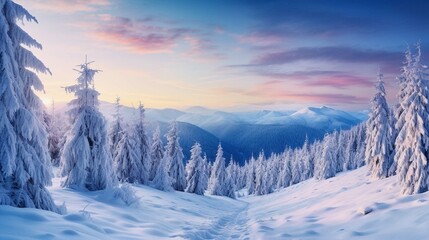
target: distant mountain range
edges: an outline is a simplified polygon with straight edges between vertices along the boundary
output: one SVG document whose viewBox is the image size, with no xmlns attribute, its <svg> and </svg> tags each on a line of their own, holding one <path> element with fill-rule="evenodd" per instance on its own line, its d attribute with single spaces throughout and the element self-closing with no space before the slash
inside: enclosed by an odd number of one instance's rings
<svg viewBox="0 0 429 240">
<path fill-rule="evenodd" d="M 222 143 L 225 158 L 229 160 L 230 156 L 242 163 L 252 155 L 257 155 L 262 149 L 267 155 L 273 152 L 281 152 L 287 147 L 298 147 L 302 145 L 306 137 L 311 141 L 322 138 L 325 133 L 343 129 L 348 129 L 366 119 L 368 114 L 361 112 L 348 112 L 326 107 L 310 107 L 295 111 L 270 111 L 266 110 L 249 112 L 229 112 L 213 110 L 201 107 L 192 107 L 184 110 L 168 109 L 146 109 L 146 116 L 149 138 L 158 124 L 163 136 L 166 133 L 170 122 L 177 120 L 181 145 L 186 159 L 190 158 L 189 150 L 196 141 L 200 142 L 210 161 L 214 160 L 218 144 Z M 137 110 L 123 105 L 120 112 L 126 122 L 131 123 L 138 117 Z M 100 109 L 107 119 L 111 121 L 115 108 L 113 103 L 101 102 Z"/>
</svg>

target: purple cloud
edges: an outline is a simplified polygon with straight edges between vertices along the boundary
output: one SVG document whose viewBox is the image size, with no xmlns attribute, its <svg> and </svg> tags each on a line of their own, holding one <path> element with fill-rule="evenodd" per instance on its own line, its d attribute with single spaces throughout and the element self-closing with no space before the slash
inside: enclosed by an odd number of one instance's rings
<svg viewBox="0 0 429 240">
<path fill-rule="evenodd" d="M 269 53 L 264 54 L 257 57 L 252 61 L 251 65 L 276 65 L 307 60 L 316 60 L 331 61 L 351 63 L 376 63 L 389 66 L 394 65 L 400 66 L 403 58 L 403 53 L 401 52 L 367 49 L 360 49 L 348 47 L 342 47 L 332 46 L 330 47 L 306 47 L 298 48 L 286 51 Z"/>
</svg>

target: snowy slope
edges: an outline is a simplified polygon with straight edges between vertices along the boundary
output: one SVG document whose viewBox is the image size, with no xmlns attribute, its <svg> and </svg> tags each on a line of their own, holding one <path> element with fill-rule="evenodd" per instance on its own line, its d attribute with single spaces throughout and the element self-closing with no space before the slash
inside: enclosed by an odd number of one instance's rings
<svg viewBox="0 0 429 240">
<path fill-rule="evenodd" d="M 251 219 L 249 223 L 251 234 L 256 239 L 262 238 L 267 239 L 358 239 L 428 239 L 429 233 L 429 193 L 410 196 L 401 196 L 397 181 L 397 176 L 382 180 L 371 180 L 366 175 L 367 168 L 363 167 L 355 171 L 343 173 L 331 179 L 321 181 L 309 180 L 269 195 L 263 196 L 253 196 L 245 199 L 250 203 L 248 215 Z M 360 212 L 360 208 L 368 208 L 374 211 L 364 216 Z"/>
<path fill-rule="evenodd" d="M 58 188 L 59 179 L 55 179 L 54 184 L 50 189 L 57 203 L 66 202 L 69 214 L 62 216 L 50 212 L 33 209 L 19 209 L 0 205 L 0 239 L 167 239 L 301 239 L 426 239 L 429 234 L 429 193 L 407 196 L 400 196 L 396 177 L 380 180 L 370 180 L 366 175 L 366 169 L 362 168 L 351 172 L 347 172 L 330 179 L 321 181 L 309 180 L 269 195 L 261 196 L 250 196 L 234 200 L 222 197 L 202 196 L 178 192 L 167 193 L 143 186 L 133 186 L 140 198 L 140 206 L 128 207 L 112 199 L 111 194 L 104 192 L 88 192 L 84 193 Z M 368 215 L 360 214 L 360 208 L 373 209 Z"/>
</svg>

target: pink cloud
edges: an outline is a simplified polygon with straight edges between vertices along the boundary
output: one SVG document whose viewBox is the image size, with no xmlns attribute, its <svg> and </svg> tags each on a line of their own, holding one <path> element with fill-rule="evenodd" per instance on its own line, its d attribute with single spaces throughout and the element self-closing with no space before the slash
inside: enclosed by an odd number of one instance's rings
<svg viewBox="0 0 429 240">
<path fill-rule="evenodd" d="M 192 57 L 199 57 L 203 56 L 204 59 L 212 59 L 221 57 L 216 52 L 217 48 L 206 33 L 196 29 L 178 26 L 178 24 L 169 22 L 159 19 L 149 17 L 142 19 L 134 19 L 123 17 L 118 17 L 106 14 L 97 15 L 97 18 L 90 25 L 91 30 L 89 34 L 96 39 L 110 44 L 118 48 L 142 54 L 170 52 L 180 44 L 187 44 L 188 49 L 184 50 L 186 54 Z M 81 26 L 88 27 L 88 23 L 82 23 Z"/>
<path fill-rule="evenodd" d="M 90 34 L 97 39 L 114 45 L 121 48 L 141 53 L 153 53 L 166 52 L 170 51 L 172 47 L 176 45 L 178 40 L 188 34 L 194 32 L 194 30 L 186 28 L 170 28 L 155 24 L 153 19 L 149 18 L 138 20 L 122 17 L 116 17 L 104 14 L 106 15 L 99 15 L 98 21 L 93 24 L 93 29 Z"/>
</svg>

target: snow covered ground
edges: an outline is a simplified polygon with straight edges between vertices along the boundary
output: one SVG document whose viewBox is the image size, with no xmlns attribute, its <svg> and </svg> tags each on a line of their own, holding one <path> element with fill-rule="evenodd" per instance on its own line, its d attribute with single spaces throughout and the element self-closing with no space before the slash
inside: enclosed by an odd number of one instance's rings
<svg viewBox="0 0 429 240">
<path fill-rule="evenodd" d="M 222 197 L 202 196 L 179 192 L 166 193 L 144 186 L 135 186 L 136 194 L 141 197 L 139 206 L 126 206 L 112 197 L 112 192 L 88 192 L 84 193 L 58 187 L 60 180 L 54 179 L 54 185 L 50 189 L 57 203 L 67 202 L 68 214 L 63 216 L 50 212 L 33 209 L 20 209 L 0 205 L 0 239 L 162 239 L 168 238 L 179 239 L 339 239 L 426 239 L 429 234 L 429 193 L 412 196 L 400 196 L 395 177 L 383 180 L 370 180 L 366 175 L 366 168 L 341 174 L 334 178 L 321 181 L 309 180 L 266 196 L 251 196 L 234 200 Z M 363 215 L 364 210 L 371 213 Z"/>
</svg>

